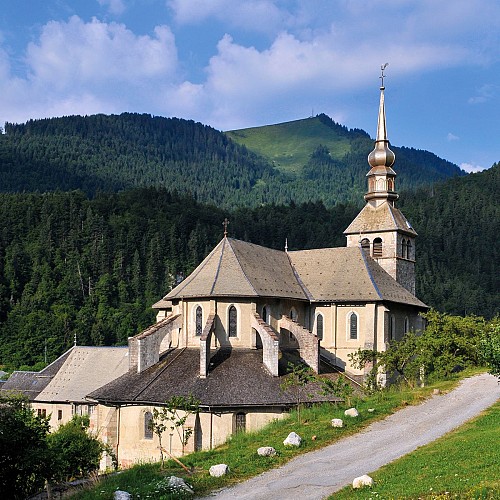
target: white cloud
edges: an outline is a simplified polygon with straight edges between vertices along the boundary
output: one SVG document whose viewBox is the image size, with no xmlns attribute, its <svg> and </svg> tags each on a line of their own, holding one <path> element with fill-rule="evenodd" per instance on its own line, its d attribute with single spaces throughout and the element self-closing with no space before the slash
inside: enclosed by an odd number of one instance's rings
<svg viewBox="0 0 500 500">
<path fill-rule="evenodd" d="M 475 172 L 479 172 L 485 169 L 485 167 L 483 167 L 474 163 L 461 163 L 460 166 L 460 168 L 470 173 Z"/>
<path fill-rule="evenodd" d="M 122 24 L 101 22 L 94 18 L 90 23 L 86 23 L 76 16 L 72 16 L 67 23 L 52 21 L 45 25 L 38 43 L 30 43 L 27 52 L 27 62 L 31 72 L 30 79 L 37 82 L 49 83 L 61 89 L 70 86 L 93 85 L 97 83 L 117 81 L 137 82 L 149 78 L 170 73 L 176 70 L 177 56 L 173 34 L 167 26 L 157 26 L 154 31 L 154 37 L 146 36 L 136 36 Z"/>
<path fill-rule="evenodd" d="M 97 0 L 100 5 L 103 6 L 108 6 L 108 9 L 111 14 L 115 15 L 119 15 L 123 14 L 126 9 L 126 8 L 125 4 L 123 0 Z"/>
<path fill-rule="evenodd" d="M 176 22 L 182 25 L 198 24 L 212 18 L 225 23 L 234 28 L 242 28 L 256 32 L 271 32 L 279 30 L 293 22 L 293 17 L 289 11 L 276 5 L 277 2 L 270 0 L 186 0 L 168 0 L 167 4 L 173 12 Z"/>
<path fill-rule="evenodd" d="M 447 140 L 450 141 L 455 141 L 459 140 L 459 137 L 450 132 L 447 135 Z"/>
<path fill-rule="evenodd" d="M 471 104 L 481 104 L 490 101 L 494 97 L 496 89 L 495 85 L 490 84 L 486 84 L 478 88 L 475 96 L 469 98 L 468 103 Z"/>
</svg>

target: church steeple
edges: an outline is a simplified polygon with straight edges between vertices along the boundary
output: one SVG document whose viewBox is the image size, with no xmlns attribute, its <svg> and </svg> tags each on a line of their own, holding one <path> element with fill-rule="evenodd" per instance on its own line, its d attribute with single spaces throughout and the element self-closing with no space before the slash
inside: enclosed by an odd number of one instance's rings
<svg viewBox="0 0 500 500">
<path fill-rule="evenodd" d="M 347 247 L 359 247 L 369 255 L 399 283 L 415 295 L 415 239 L 417 234 L 400 210 L 394 206 L 399 196 L 395 190 L 395 180 L 396 174 L 392 168 L 395 161 L 395 153 L 391 150 L 387 135 L 384 96 L 384 71 L 387 64 L 381 67 L 381 80 L 377 135 L 373 151 L 368 156 L 368 162 L 371 168 L 367 175 L 368 179 L 368 190 L 365 195 L 366 205 L 344 232 L 347 238 Z"/>
<path fill-rule="evenodd" d="M 368 162 L 371 168 L 367 175 L 368 179 L 368 190 L 364 197 L 366 201 L 370 202 L 375 207 L 386 201 L 393 205 L 394 201 L 398 199 L 398 195 L 395 191 L 395 180 L 396 174 L 392 168 L 391 168 L 395 161 L 395 154 L 390 148 L 387 132 L 385 111 L 384 86 L 384 71 L 387 65 L 387 63 L 381 67 L 381 74 L 380 101 L 378 117 L 377 135 L 374 148 L 368 156 Z"/>
</svg>

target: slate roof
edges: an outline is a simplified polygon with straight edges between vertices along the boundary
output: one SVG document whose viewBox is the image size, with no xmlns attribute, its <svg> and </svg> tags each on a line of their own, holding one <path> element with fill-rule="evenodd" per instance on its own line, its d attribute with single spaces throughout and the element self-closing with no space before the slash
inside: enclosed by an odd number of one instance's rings
<svg viewBox="0 0 500 500">
<path fill-rule="evenodd" d="M 359 247 L 344 247 L 296 251 L 292 251 L 288 253 L 291 262 L 308 293 L 309 300 L 317 302 L 363 302 L 386 301 L 408 304 L 424 308 L 428 307 L 398 283 L 377 263 Z"/>
<path fill-rule="evenodd" d="M 36 396 L 35 401 L 66 402 L 83 403 L 87 402 L 85 396 L 90 392 L 125 373 L 129 368 L 128 355 L 128 347 L 92 347 L 74 346 L 61 367 L 44 389 Z"/>
<path fill-rule="evenodd" d="M 295 405 L 295 395 L 279 389 L 284 377 L 273 377 L 262 364 L 262 351 L 249 349 L 218 350 L 211 358 L 209 374 L 205 379 L 199 378 L 200 354 L 199 348 L 172 349 L 156 364 L 141 373 L 130 371 L 113 381 L 89 394 L 88 398 L 110 404 L 162 404 L 173 396 L 187 396 L 191 394 L 200 401 L 202 407 L 222 407 L 288 406 Z M 311 402 L 332 399 L 318 394 L 314 398 L 304 398 Z M 283 357 L 280 363 L 282 373 L 287 362 Z"/>
<path fill-rule="evenodd" d="M 91 347 L 73 346 L 55 361 L 39 372 L 29 372 L 17 371 L 12 374 L 2 387 L 2 391 L 18 391 L 24 393 L 30 401 L 47 402 L 65 402 L 86 403 L 85 397 L 88 393 L 124 373 L 128 370 L 128 347 Z"/>
<path fill-rule="evenodd" d="M 6 382 L 2 386 L 2 391 L 13 391 L 22 392 L 32 402 L 36 397 L 50 382 L 57 373 L 71 352 L 73 348 L 71 348 L 42 370 L 38 372 L 26 371 L 14 371 Z"/>
<path fill-rule="evenodd" d="M 417 234 L 400 210 L 389 203 L 385 202 L 375 208 L 371 204 L 367 203 L 356 217 L 344 232 L 344 234 L 366 234 L 375 232 L 399 230 L 404 233 L 415 237 Z"/>
<path fill-rule="evenodd" d="M 266 297 L 289 298 L 313 302 L 357 302 L 390 301 L 426 308 L 427 306 L 415 297 L 397 282 L 370 257 L 357 247 L 332 248 L 284 252 L 237 240 L 224 238 L 194 271 L 179 285 L 159 302 L 180 298 L 209 297 Z"/>
<path fill-rule="evenodd" d="M 224 238 L 189 276 L 175 288 L 165 296 L 163 300 L 191 297 L 222 297 L 226 296 L 243 297 L 277 297 L 307 300 L 306 295 L 295 277 L 285 252 L 271 249 L 250 243 L 228 238 Z"/>
</svg>

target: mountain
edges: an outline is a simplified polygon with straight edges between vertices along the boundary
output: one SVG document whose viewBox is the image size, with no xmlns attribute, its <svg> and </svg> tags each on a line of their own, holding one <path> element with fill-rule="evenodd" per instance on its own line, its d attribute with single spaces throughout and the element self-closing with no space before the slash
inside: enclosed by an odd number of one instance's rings
<svg viewBox="0 0 500 500">
<path fill-rule="evenodd" d="M 29 121 L 24 124 L 5 123 L 5 134 L 0 135 L 0 192 L 39 192 L 81 190 L 90 196 L 100 192 L 114 192 L 137 187 L 164 187 L 170 192 L 189 194 L 199 201 L 229 208 L 244 206 L 257 206 L 267 203 L 286 204 L 292 201 L 299 203 L 321 200 L 328 206 L 344 202 L 360 203 L 365 189 L 365 175 L 368 169 L 366 158 L 374 143 L 362 130 L 349 130 L 324 115 L 283 124 L 223 133 L 205 125 L 182 119 L 155 117 L 144 114 L 125 113 L 120 115 L 73 116 Z M 405 148 L 394 148 L 397 155 L 398 189 L 414 189 L 451 177 L 465 174 L 458 167 L 428 152 Z"/>
</svg>

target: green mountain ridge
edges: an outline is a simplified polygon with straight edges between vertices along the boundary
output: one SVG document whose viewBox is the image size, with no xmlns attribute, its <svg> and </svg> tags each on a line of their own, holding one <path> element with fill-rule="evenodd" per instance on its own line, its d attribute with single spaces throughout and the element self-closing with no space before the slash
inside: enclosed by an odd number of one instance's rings
<svg viewBox="0 0 500 500">
<path fill-rule="evenodd" d="M 365 175 L 368 169 L 366 158 L 374 143 L 362 130 L 350 130 L 324 115 L 286 123 L 223 133 L 205 125 L 182 119 L 157 117 L 144 114 L 125 113 L 120 115 L 73 116 L 29 121 L 24 124 L 5 124 L 5 134 L 0 136 L 0 192 L 32 192 L 65 191 L 79 189 L 92 197 L 98 192 L 117 192 L 124 189 L 152 186 L 191 195 L 200 201 L 229 208 L 321 200 L 328 206 L 346 202 L 360 203 L 365 189 Z M 394 148 L 397 156 L 398 189 L 413 189 L 464 173 L 456 166 L 428 152 L 405 148 Z"/>
</svg>

